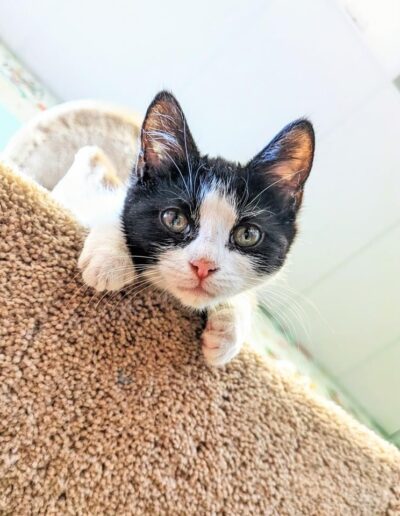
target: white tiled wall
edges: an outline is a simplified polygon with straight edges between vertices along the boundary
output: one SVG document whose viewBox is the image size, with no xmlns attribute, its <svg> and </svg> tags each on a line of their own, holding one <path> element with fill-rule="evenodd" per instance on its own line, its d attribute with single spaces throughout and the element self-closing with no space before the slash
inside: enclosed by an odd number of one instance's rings
<svg viewBox="0 0 400 516">
<path fill-rule="evenodd" d="M 400 427 L 400 406 L 399 383 L 400 345 L 400 337 L 393 343 L 392 343 L 351 370 L 340 376 L 341 382 L 352 395 L 357 398 L 362 405 L 374 414 L 375 418 L 386 432 L 390 435 L 396 432 Z M 389 406 L 391 410 L 387 410 Z"/>
<path fill-rule="evenodd" d="M 389 14 L 394 0 L 367 1 L 351 0 L 271 0 L 182 2 L 178 0 L 142 2 L 129 0 L 95 0 L 60 2 L 37 0 L 34 10 L 28 0 L 0 3 L 0 35 L 61 99 L 95 97 L 127 104 L 142 113 L 154 93 L 163 86 L 174 90 L 181 101 L 201 149 L 212 154 L 219 153 L 233 159 L 246 160 L 256 153 L 282 126 L 294 118 L 305 115 L 314 120 L 317 131 L 317 152 L 315 166 L 306 192 L 301 234 L 292 254 L 287 280 L 289 287 L 300 294 L 304 325 L 297 321 L 299 309 L 290 302 L 283 314 L 290 318 L 290 326 L 325 369 L 338 380 L 389 434 L 400 428 L 398 397 L 400 379 L 395 370 L 400 363 L 399 344 L 394 344 L 400 337 L 400 298 L 400 187 L 400 94 L 390 82 L 400 71 L 397 67 L 399 22 Z M 371 23 L 372 10 L 379 4 L 377 23 Z M 369 25 L 368 34 L 361 34 L 360 27 Z M 304 297 L 317 306 L 310 310 Z M 346 8 L 357 22 L 352 22 Z"/>
<path fill-rule="evenodd" d="M 400 292 L 398 281 L 400 258 L 400 223 L 372 241 L 356 255 L 340 266 L 328 276 L 324 277 L 304 295 L 319 311 L 311 307 L 305 307 L 309 334 L 301 336 L 307 347 L 332 374 L 339 378 L 345 372 L 353 371 L 356 366 L 372 354 L 385 347 L 400 336 L 400 322 L 399 318 Z M 301 335 L 301 327 L 296 331 Z"/>
</svg>

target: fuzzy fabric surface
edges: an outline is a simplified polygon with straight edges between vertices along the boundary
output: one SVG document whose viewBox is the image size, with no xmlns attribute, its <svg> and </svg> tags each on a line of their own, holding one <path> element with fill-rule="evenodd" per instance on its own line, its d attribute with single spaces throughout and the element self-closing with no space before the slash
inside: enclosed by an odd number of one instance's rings
<svg viewBox="0 0 400 516">
<path fill-rule="evenodd" d="M 214 515 L 357 515 L 400 514 L 400 453 L 335 406 L 314 394 L 292 377 L 283 375 L 274 362 L 259 356 L 247 348 L 225 369 L 210 369 L 204 364 L 199 344 L 202 322 L 154 292 L 122 293 L 100 296 L 82 286 L 76 263 L 84 232 L 51 198 L 45 190 L 3 167 L 0 171 L 0 511 L 4 515 L 50 514 L 109 515 L 175 514 L 180 515 Z"/>
<path fill-rule="evenodd" d="M 121 181 L 126 180 L 132 169 L 137 153 L 137 142 L 140 132 L 141 120 L 138 116 L 126 109 L 116 107 L 96 101 L 88 100 L 81 100 L 63 103 L 42 112 L 34 117 L 18 131 L 10 140 L 1 155 L 1 159 L 7 162 L 24 174 L 33 178 L 47 189 L 51 190 L 71 166 L 78 149 L 88 145 L 95 145 L 101 148 L 108 156 L 117 170 Z"/>
</svg>

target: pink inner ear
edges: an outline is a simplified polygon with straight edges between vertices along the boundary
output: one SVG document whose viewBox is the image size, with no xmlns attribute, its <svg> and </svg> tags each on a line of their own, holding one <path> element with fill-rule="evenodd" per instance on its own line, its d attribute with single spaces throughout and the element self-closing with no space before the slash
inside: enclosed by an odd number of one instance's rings
<svg viewBox="0 0 400 516">
<path fill-rule="evenodd" d="M 274 166 L 271 170 L 272 174 L 276 177 L 276 184 L 280 183 L 285 186 L 295 189 L 300 188 L 307 178 L 309 169 L 308 167 L 300 168 L 303 163 L 298 160 L 293 159 L 281 163 Z M 296 167 L 296 161 L 299 168 Z"/>
<path fill-rule="evenodd" d="M 150 105 L 147 112 L 143 123 L 141 137 L 141 148 L 142 152 L 139 163 L 145 163 L 151 167 L 158 168 L 164 164 L 175 165 L 182 160 L 188 160 L 192 156 L 199 157 L 199 153 L 189 130 L 182 110 L 178 102 L 172 94 L 166 91 L 161 91 L 154 99 Z"/>
<path fill-rule="evenodd" d="M 179 107 L 173 101 L 161 99 L 151 106 L 143 124 L 142 133 L 142 148 L 144 155 L 144 159 L 147 163 L 157 167 L 163 162 L 174 161 L 183 157 L 183 151 L 181 143 L 184 126 L 185 121 Z"/>
<path fill-rule="evenodd" d="M 311 167 L 313 156 L 313 144 L 309 135 L 300 129 L 294 129 L 281 140 L 280 145 L 283 149 L 290 149 L 286 158 L 279 162 L 272 168 L 272 172 L 283 184 L 293 189 L 296 189 L 302 186 L 308 177 Z"/>
</svg>

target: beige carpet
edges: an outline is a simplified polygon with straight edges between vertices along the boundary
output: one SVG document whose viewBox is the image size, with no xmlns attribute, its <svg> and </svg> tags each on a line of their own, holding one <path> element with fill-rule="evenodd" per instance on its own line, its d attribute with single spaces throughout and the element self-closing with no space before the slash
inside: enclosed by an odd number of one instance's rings
<svg viewBox="0 0 400 516">
<path fill-rule="evenodd" d="M 217 514 L 234 515 L 259 514 L 288 515 L 353 515 L 400 514 L 400 453 L 344 413 L 278 372 L 273 362 L 261 359 L 247 349 L 224 370 L 212 370 L 204 366 L 198 342 L 200 322 L 154 294 L 99 296 L 83 288 L 75 264 L 82 240 L 82 231 L 67 214 L 58 209 L 45 192 L 3 169 L 0 174 L 0 515 L 56 514 L 99 515 Z"/>
</svg>

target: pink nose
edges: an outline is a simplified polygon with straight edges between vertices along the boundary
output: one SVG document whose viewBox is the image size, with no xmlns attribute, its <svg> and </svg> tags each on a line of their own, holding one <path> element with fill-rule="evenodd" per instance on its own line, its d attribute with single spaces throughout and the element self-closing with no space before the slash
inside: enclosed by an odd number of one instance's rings
<svg viewBox="0 0 400 516">
<path fill-rule="evenodd" d="M 207 277 L 210 273 L 214 272 L 217 268 L 214 262 L 202 259 L 198 259 L 200 260 L 194 260 L 190 262 L 190 264 L 192 268 L 197 275 L 199 279 L 203 279 Z"/>
</svg>

